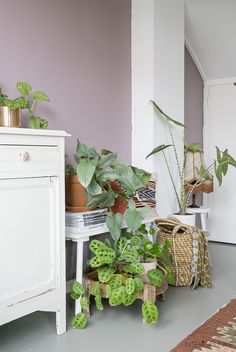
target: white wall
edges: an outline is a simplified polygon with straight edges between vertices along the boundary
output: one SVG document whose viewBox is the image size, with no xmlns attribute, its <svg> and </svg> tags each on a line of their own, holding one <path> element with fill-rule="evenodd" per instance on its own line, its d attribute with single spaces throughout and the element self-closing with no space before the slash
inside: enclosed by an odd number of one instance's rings
<svg viewBox="0 0 236 352">
<path fill-rule="evenodd" d="M 166 126 L 161 120 L 154 115 L 149 100 L 154 99 L 169 114 L 180 121 L 184 121 L 184 0 L 133 0 L 132 3 L 132 164 L 142 167 L 158 174 L 158 205 L 157 209 L 160 216 L 166 216 L 177 210 L 174 194 L 166 168 L 161 155 L 145 160 L 146 156 L 155 146 L 169 142 Z M 177 132 L 178 145 L 178 149 L 182 155 L 183 144 L 182 133 Z M 179 184 L 177 174 L 175 178 Z M 174 166 L 174 162 L 170 163 Z"/>
</svg>

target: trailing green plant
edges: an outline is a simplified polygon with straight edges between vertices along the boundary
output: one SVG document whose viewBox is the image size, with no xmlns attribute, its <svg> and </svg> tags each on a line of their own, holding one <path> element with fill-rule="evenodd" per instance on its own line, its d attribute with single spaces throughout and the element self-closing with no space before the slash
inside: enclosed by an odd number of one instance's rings
<svg viewBox="0 0 236 352">
<path fill-rule="evenodd" d="M 48 121 L 43 118 L 39 116 L 35 115 L 35 111 L 36 103 L 41 101 L 42 102 L 49 102 L 50 100 L 48 96 L 44 92 L 40 91 L 36 91 L 32 92 L 32 87 L 26 82 L 17 82 L 16 87 L 18 91 L 21 95 L 15 99 L 11 99 L 4 93 L 0 92 L 0 106 L 6 106 L 12 109 L 27 109 L 29 112 L 29 124 L 31 128 L 42 128 L 44 129 L 48 127 Z"/>
<path fill-rule="evenodd" d="M 144 290 L 144 284 L 140 276 L 144 271 L 143 264 L 139 262 L 139 256 L 138 249 L 130 247 L 130 240 L 125 237 L 120 237 L 113 245 L 108 241 L 92 240 L 89 247 L 94 256 L 88 262 L 91 268 L 96 271 L 97 276 L 97 280 L 90 289 L 90 295 L 94 296 L 95 303 L 98 310 L 103 310 L 103 306 L 101 293 L 100 284 L 106 284 L 105 295 L 108 300 L 110 306 L 116 306 L 121 305 L 128 306 L 134 303 L 139 297 L 140 292 Z M 85 312 L 77 314 L 72 321 L 72 327 L 80 329 L 85 327 L 87 323 L 86 309 L 89 304 L 88 298 L 83 296 L 85 292 L 84 287 L 79 283 L 75 281 L 72 286 L 71 295 L 72 299 L 80 299 L 81 307 L 85 308 Z M 148 301 L 144 301 L 142 307 L 143 321 L 149 324 L 155 323 L 158 319 L 158 310 L 154 303 Z M 148 272 L 151 282 L 154 286 L 161 287 L 165 281 L 166 271 L 161 269 L 155 269 Z"/>
<path fill-rule="evenodd" d="M 117 154 L 113 152 L 104 149 L 99 153 L 92 147 L 83 144 L 78 140 L 76 149 L 75 160 L 77 164 L 76 173 L 81 184 L 86 188 L 89 202 L 88 208 L 97 207 L 103 208 L 106 207 L 110 210 L 106 219 L 106 223 L 113 239 L 117 241 L 120 237 L 123 217 L 121 212 L 116 212 L 113 208 L 117 198 L 123 199 L 126 205 L 130 197 L 134 196 L 139 188 L 146 186 L 151 177 L 150 173 L 138 168 L 120 163 L 117 159 Z M 129 201 L 129 209 L 126 211 L 125 218 L 127 224 L 130 230 L 134 230 L 138 229 L 150 208 L 145 208 L 137 212 L 134 201 Z M 71 165 L 67 165 L 67 174 L 75 175 L 75 170 Z"/>
<path fill-rule="evenodd" d="M 236 167 L 236 161 L 229 153 L 227 148 L 223 152 L 216 146 L 216 156 L 210 165 L 206 168 L 202 168 L 199 172 L 199 177 L 197 181 L 192 185 L 188 191 L 185 187 L 184 174 L 184 167 L 185 157 L 187 150 L 192 150 L 194 151 L 200 147 L 199 143 L 194 143 L 190 145 L 185 145 L 185 148 L 183 148 L 183 161 L 181 165 L 181 159 L 178 154 L 176 145 L 172 130 L 173 126 L 177 126 L 183 129 L 183 138 L 184 136 L 184 130 L 186 126 L 180 122 L 168 116 L 152 99 L 151 102 L 158 117 L 162 118 L 167 124 L 168 129 L 170 137 L 171 144 L 162 144 L 152 150 L 147 156 L 147 158 L 152 155 L 157 154 L 161 152 L 164 158 L 178 204 L 179 210 L 179 214 L 183 215 L 186 214 L 188 203 L 192 194 L 194 190 L 202 181 L 206 177 L 211 177 L 211 174 L 214 172 L 218 180 L 220 186 L 221 186 L 223 178 L 227 173 L 229 166 Z M 174 155 L 177 167 L 178 173 L 178 182 L 180 182 L 180 192 L 178 192 L 178 188 L 175 183 L 175 179 L 173 174 L 171 170 L 171 167 L 166 154 L 166 148 L 172 148 Z"/>
</svg>

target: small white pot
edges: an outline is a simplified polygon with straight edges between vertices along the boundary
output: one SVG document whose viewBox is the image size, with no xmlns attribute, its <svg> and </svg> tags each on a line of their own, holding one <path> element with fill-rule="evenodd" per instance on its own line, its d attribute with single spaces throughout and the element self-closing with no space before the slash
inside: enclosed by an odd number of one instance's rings
<svg viewBox="0 0 236 352">
<path fill-rule="evenodd" d="M 157 262 L 155 261 L 151 262 L 145 263 L 141 263 L 144 267 L 144 272 L 140 277 L 144 283 L 148 283 L 150 282 L 148 276 L 147 277 L 147 272 L 152 269 L 156 269 L 157 265 Z"/>
<path fill-rule="evenodd" d="M 196 214 L 188 214 L 182 215 L 178 214 L 174 214 L 171 216 L 177 219 L 182 223 L 190 226 L 195 226 L 196 216 Z"/>
</svg>

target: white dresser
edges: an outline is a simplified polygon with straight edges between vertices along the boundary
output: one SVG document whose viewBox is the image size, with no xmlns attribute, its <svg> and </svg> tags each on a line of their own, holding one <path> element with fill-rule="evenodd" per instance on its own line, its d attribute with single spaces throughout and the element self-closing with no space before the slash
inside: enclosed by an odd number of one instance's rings
<svg viewBox="0 0 236 352">
<path fill-rule="evenodd" d="M 65 276 L 65 227 L 64 220 L 65 216 L 64 187 L 64 144 L 67 134 L 62 131 L 39 130 L 1 127 L 0 132 L 0 325 L 30 313 L 38 310 L 56 312 L 56 318 L 57 334 L 65 333 L 66 327 Z"/>
</svg>

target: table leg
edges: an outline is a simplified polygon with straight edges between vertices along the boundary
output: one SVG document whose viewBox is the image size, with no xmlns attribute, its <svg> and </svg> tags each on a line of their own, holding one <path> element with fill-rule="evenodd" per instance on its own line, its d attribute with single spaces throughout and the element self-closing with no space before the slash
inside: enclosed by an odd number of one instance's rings
<svg viewBox="0 0 236 352">
<path fill-rule="evenodd" d="M 202 213 L 200 214 L 201 218 L 201 223 L 202 229 L 203 231 L 207 231 L 207 225 L 206 222 L 207 224 L 206 217 L 207 219 L 207 214 L 206 213 Z"/>
<path fill-rule="evenodd" d="M 78 241 L 77 244 L 77 251 L 76 268 L 76 281 L 80 282 L 82 285 L 83 281 L 83 246 L 84 242 L 82 241 Z M 81 312 L 80 298 L 75 301 L 75 314 L 77 314 Z"/>
</svg>

